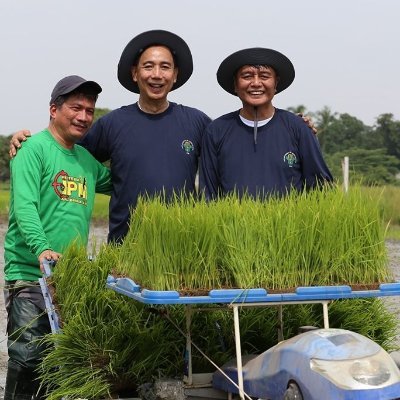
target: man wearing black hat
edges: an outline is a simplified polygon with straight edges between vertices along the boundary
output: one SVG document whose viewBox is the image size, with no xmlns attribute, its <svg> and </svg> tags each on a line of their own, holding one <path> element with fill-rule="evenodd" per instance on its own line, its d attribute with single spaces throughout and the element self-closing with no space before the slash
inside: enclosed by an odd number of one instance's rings
<svg viewBox="0 0 400 400">
<path fill-rule="evenodd" d="M 110 204 L 109 223 L 109 241 L 121 242 L 128 230 L 130 208 L 134 208 L 139 196 L 161 194 L 168 200 L 174 192 L 195 193 L 195 177 L 197 171 L 203 132 L 211 120 L 207 115 L 197 109 L 167 101 L 168 93 L 182 86 L 191 76 L 193 69 L 192 55 L 186 42 L 178 36 L 170 32 L 161 30 L 153 30 L 138 35 L 129 42 L 122 53 L 118 66 L 118 80 L 127 90 L 139 94 L 139 100 L 133 104 L 116 109 L 98 120 L 81 143 L 100 161 L 111 160 L 113 187 Z"/>
<path fill-rule="evenodd" d="M 313 188 L 324 182 L 331 182 L 333 178 L 322 156 L 317 138 L 298 115 L 273 107 L 272 101 L 276 93 L 283 91 L 293 82 L 295 74 L 294 67 L 287 57 L 275 50 L 263 48 L 251 48 L 234 52 L 222 62 L 216 75 L 219 85 L 230 94 L 238 96 L 242 103 L 242 108 L 218 118 L 209 125 L 204 136 L 201 158 L 200 182 L 208 199 L 236 191 L 240 195 L 247 194 L 258 198 L 271 195 L 283 195 L 293 189 L 300 190 Z"/>
<path fill-rule="evenodd" d="M 9 357 L 5 393 L 5 399 L 30 399 L 37 396 L 39 385 L 36 371 L 44 346 L 39 340 L 45 334 L 51 331 L 42 294 L 37 280 L 42 277 L 41 269 L 45 259 L 57 261 L 66 247 L 73 241 L 86 246 L 88 238 L 89 223 L 94 202 L 95 192 L 111 193 L 111 179 L 109 170 L 100 163 L 85 149 L 74 144 L 82 138 L 92 124 L 96 100 L 102 88 L 95 82 L 73 75 L 64 78 L 57 83 L 52 92 L 50 102 L 50 120 L 48 128 L 33 136 L 21 149 L 18 156 L 11 161 L 11 180 L 9 226 L 5 238 L 5 287 L 6 307 L 8 315 L 8 353 Z"/>
</svg>

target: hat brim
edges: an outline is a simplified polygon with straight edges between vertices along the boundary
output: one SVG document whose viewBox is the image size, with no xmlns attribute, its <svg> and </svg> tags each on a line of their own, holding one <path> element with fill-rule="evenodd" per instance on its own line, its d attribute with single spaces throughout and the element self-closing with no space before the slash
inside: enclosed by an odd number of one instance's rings
<svg viewBox="0 0 400 400">
<path fill-rule="evenodd" d="M 139 88 L 137 84 L 132 78 L 131 68 L 137 60 L 142 52 L 149 47 L 155 45 L 160 45 L 169 48 L 174 58 L 178 72 L 177 80 L 172 87 L 171 91 L 176 89 L 183 85 L 190 77 L 193 71 L 193 61 L 191 52 L 186 42 L 177 35 L 167 31 L 161 30 L 152 30 L 140 34 L 132 39 L 127 45 L 123 51 L 118 66 L 118 81 L 128 90 L 135 93 L 139 93 Z"/>
<path fill-rule="evenodd" d="M 93 92 L 93 93 L 98 95 L 99 94 L 102 92 L 102 88 L 101 87 L 97 82 L 93 81 L 86 81 L 76 86 L 75 89 L 82 86 L 82 87 L 84 86 L 90 88 Z"/>
<path fill-rule="evenodd" d="M 276 94 L 286 89 L 293 82 L 295 75 L 294 67 L 290 60 L 283 54 L 275 50 L 264 48 L 251 48 L 238 51 L 232 54 L 222 61 L 217 72 L 217 80 L 220 86 L 229 93 L 237 96 L 234 85 L 235 75 L 239 68 L 245 65 L 267 65 L 273 68 L 279 77 L 279 79 L 276 90 Z"/>
</svg>

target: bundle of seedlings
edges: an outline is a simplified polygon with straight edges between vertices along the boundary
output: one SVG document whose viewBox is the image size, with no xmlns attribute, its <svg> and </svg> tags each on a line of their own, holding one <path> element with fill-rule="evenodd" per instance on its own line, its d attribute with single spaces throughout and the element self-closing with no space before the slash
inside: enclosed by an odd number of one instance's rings
<svg viewBox="0 0 400 400">
<path fill-rule="evenodd" d="M 180 354 L 182 350 L 180 343 L 176 343 L 176 331 L 166 328 L 167 322 L 147 307 L 132 301 L 106 288 L 105 281 L 118 259 L 118 248 L 109 245 L 103 247 L 95 260 L 89 261 L 84 248 L 70 247 L 55 267 L 52 279 L 55 291 L 54 301 L 62 322 L 61 332 L 47 335 L 44 340 L 50 345 L 41 365 L 41 377 L 46 388 L 48 399 L 75 398 L 85 398 L 92 399 L 114 397 L 118 394 L 133 393 L 139 384 L 150 380 L 160 372 L 174 375 L 176 370 L 174 358 L 170 359 L 165 354 Z"/>
<path fill-rule="evenodd" d="M 175 290 L 183 294 L 200 294 L 217 288 L 265 288 L 270 291 L 292 290 L 298 286 L 335 285 L 345 284 L 358 288 L 376 288 L 379 283 L 392 281 L 393 277 L 387 266 L 383 224 L 377 200 L 362 193 L 360 187 L 354 187 L 349 193 L 345 193 L 339 188 L 327 188 L 310 192 L 298 193 L 294 192 L 283 198 L 272 197 L 267 201 L 260 201 L 248 197 L 240 198 L 234 194 L 212 202 L 177 196 L 173 203 L 166 204 L 159 198 L 140 202 L 132 215 L 130 231 L 121 248 L 121 261 L 116 267 L 116 273 L 128 276 L 144 288 L 156 290 Z"/>
</svg>

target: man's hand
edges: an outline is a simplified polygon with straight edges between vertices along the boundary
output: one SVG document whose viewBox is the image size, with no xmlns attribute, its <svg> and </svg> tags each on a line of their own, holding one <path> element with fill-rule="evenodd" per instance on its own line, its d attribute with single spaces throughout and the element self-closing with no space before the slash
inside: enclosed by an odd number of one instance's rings
<svg viewBox="0 0 400 400">
<path fill-rule="evenodd" d="M 297 115 L 301 117 L 303 120 L 309 127 L 313 132 L 315 134 L 319 133 L 318 132 L 318 131 L 314 124 L 312 120 L 309 116 L 298 113 Z"/>
<path fill-rule="evenodd" d="M 27 140 L 27 137 L 31 136 L 31 132 L 28 130 L 20 130 L 13 134 L 12 138 L 10 139 L 9 148 L 9 154 L 10 158 L 12 158 L 16 155 L 17 151 L 21 146 L 22 142 Z"/>
<path fill-rule="evenodd" d="M 51 250 L 45 250 L 39 255 L 38 259 L 40 263 L 40 269 L 42 273 L 46 272 L 44 270 L 43 262 L 44 260 L 57 262 L 61 257 L 62 255 L 59 253 L 55 252 Z"/>
</svg>

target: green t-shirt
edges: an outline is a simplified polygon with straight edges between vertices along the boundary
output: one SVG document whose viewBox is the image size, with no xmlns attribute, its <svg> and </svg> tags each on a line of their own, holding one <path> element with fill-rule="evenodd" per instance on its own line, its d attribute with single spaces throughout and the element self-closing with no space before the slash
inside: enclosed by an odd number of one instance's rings
<svg viewBox="0 0 400 400">
<path fill-rule="evenodd" d="M 103 193 L 110 193 L 112 189 L 110 171 L 100 163 L 83 147 L 76 145 L 70 150 L 61 146 L 47 129 L 33 136 L 23 144 L 17 155 L 11 162 L 11 175 L 9 225 L 5 240 L 5 277 L 6 281 L 21 280 L 34 281 L 41 277 L 38 257 L 46 248 L 61 253 L 74 239 L 84 245 L 87 244 L 90 220 L 96 192 Z"/>
</svg>

